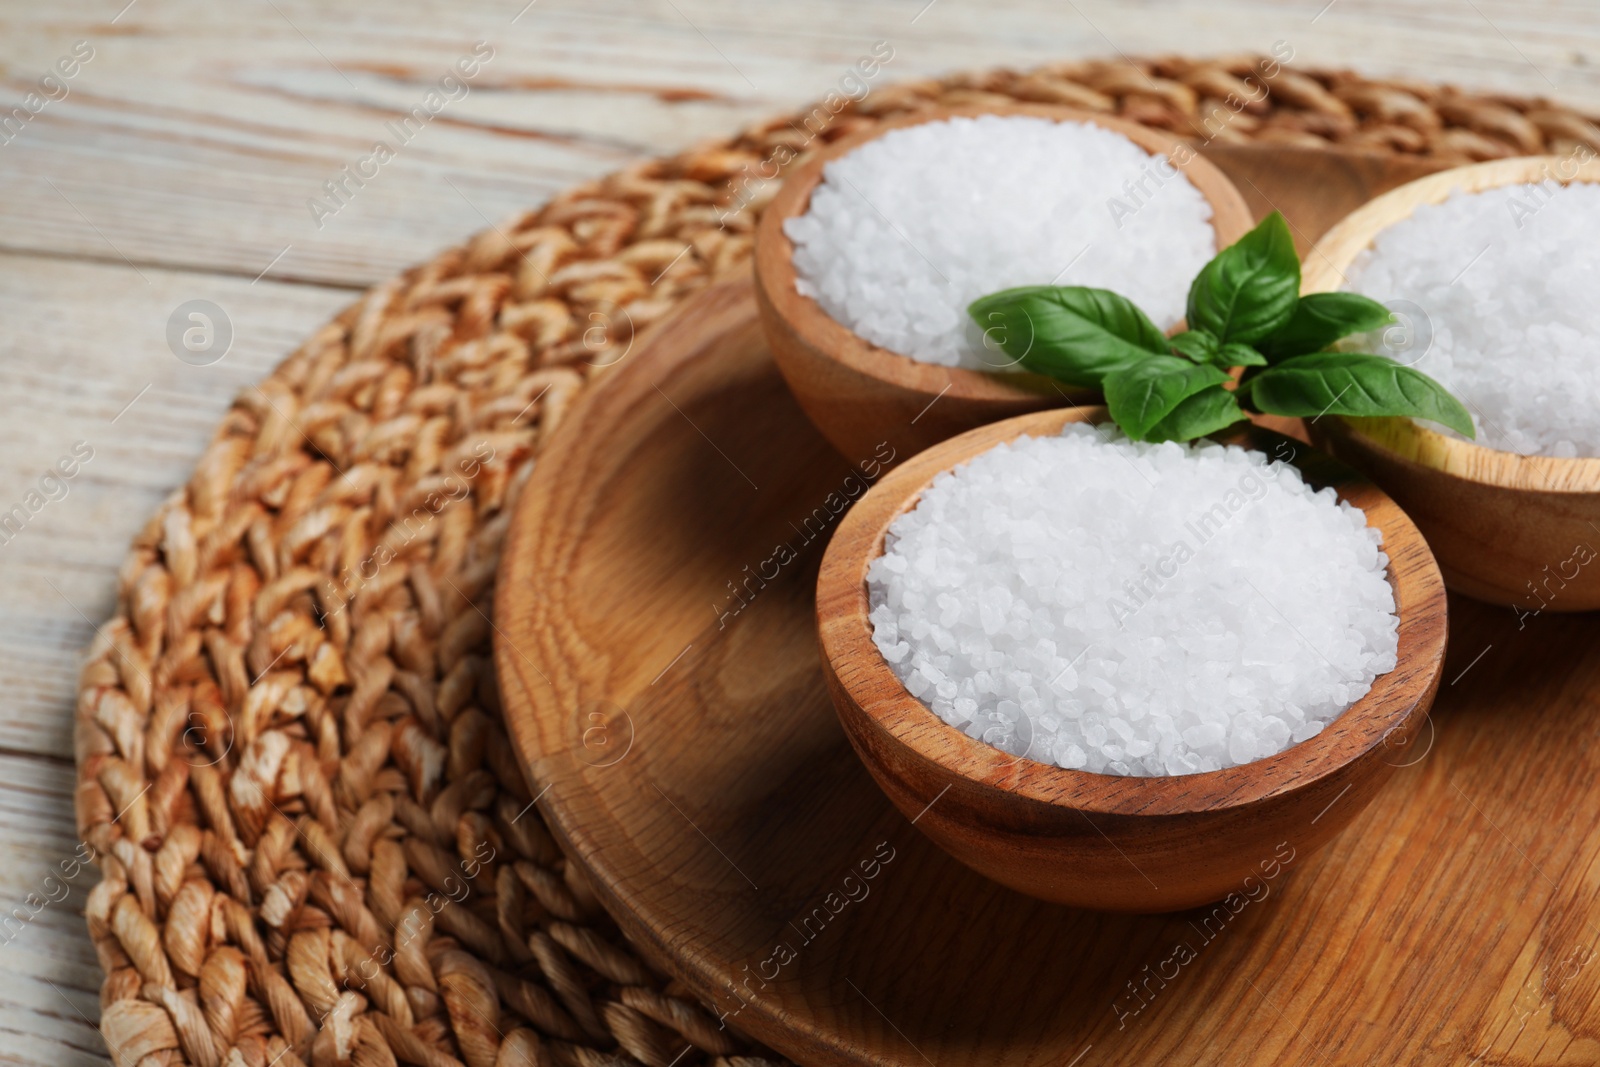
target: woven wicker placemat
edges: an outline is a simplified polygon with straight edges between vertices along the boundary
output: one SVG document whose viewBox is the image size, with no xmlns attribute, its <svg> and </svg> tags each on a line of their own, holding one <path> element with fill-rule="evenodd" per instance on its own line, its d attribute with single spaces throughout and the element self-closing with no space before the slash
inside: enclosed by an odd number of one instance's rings
<svg viewBox="0 0 1600 1067">
<path fill-rule="evenodd" d="M 235 402 L 191 478 L 143 528 L 119 574 L 117 614 L 99 631 L 82 674 L 76 725 L 78 831 L 97 852 L 104 877 L 87 898 L 87 924 L 103 970 L 101 1030 L 117 1065 L 546 1065 L 756 1065 L 774 1058 L 727 1031 L 686 992 L 641 963 L 552 840 L 515 765 L 501 720 L 490 656 L 493 579 L 513 499 L 568 406 L 643 329 L 717 276 L 747 268 L 754 222 L 777 183 L 758 180 L 775 165 L 883 118 L 921 107 L 1024 99 L 1110 112 L 1199 140 L 1336 144 L 1462 161 L 1600 146 L 1600 130 L 1587 118 L 1546 101 L 1474 95 L 1425 84 L 1292 69 L 1246 57 L 1208 61 L 1084 62 L 893 85 L 756 125 L 738 136 L 587 183 L 368 292 Z"/>
</svg>

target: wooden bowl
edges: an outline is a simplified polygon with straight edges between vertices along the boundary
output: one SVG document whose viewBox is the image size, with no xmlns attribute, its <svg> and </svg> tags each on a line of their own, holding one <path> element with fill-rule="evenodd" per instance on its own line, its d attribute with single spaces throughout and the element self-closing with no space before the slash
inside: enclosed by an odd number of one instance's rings
<svg viewBox="0 0 1600 1067">
<path fill-rule="evenodd" d="M 1314 737 L 1273 756 L 1234 768 L 1185 776 L 1137 778 L 1070 770 L 1009 755 L 948 725 L 905 689 L 872 642 L 866 575 L 894 518 L 912 508 L 932 478 L 1006 440 L 1055 434 L 1068 422 L 1104 419 L 1103 407 L 1033 413 L 965 433 L 906 461 L 869 491 L 847 514 L 826 550 L 818 582 L 817 618 L 826 679 L 837 713 L 855 750 L 893 803 L 939 846 L 976 871 L 1023 893 L 1058 903 L 1114 911 L 1149 912 L 1177 910 L 1256 890 L 1286 854 L 1303 856 L 1326 842 L 1361 811 L 1404 757 L 1404 744 L 1425 718 L 1438 686 L 1446 644 L 1446 595 L 1439 572 L 1422 537 L 1396 504 L 1362 476 L 1299 442 L 1253 426 L 1221 438 L 1280 455 L 1291 454 L 1311 485 L 1331 485 L 1382 531 L 1400 618 L 1397 669 L 1377 679 L 1369 693 Z"/>
<path fill-rule="evenodd" d="M 1329 416 L 1307 423 L 1314 442 L 1363 471 L 1386 489 L 1422 530 L 1451 589 L 1488 602 L 1512 605 L 1522 613 L 1600 609 L 1600 566 L 1588 566 L 1600 556 L 1600 459 L 1527 456 L 1496 450 L 1440 433 L 1407 419 L 1344 419 Z M 1334 291 L 1344 283 L 1344 272 L 1381 231 L 1410 215 L 1418 205 L 1440 203 L 1456 190 L 1478 191 L 1550 178 L 1563 182 L 1600 182 L 1600 160 L 1583 163 L 1556 157 L 1521 157 L 1461 167 L 1416 180 L 1380 196 L 1345 218 L 1320 239 L 1304 263 L 1303 292 Z"/>
<path fill-rule="evenodd" d="M 808 417 L 840 452 L 853 461 L 882 456 L 885 442 L 898 461 L 967 429 L 1029 411 L 1099 400 L 1098 391 L 1078 389 L 1039 375 L 1009 371 L 992 373 L 920 362 L 869 343 L 797 291 L 792 244 L 782 229 L 784 222 L 805 212 L 826 164 L 890 130 L 933 121 L 990 114 L 1034 116 L 1091 123 L 1121 133 L 1151 153 L 1188 160 L 1180 169 L 1211 205 L 1219 249 L 1239 239 L 1254 223 L 1238 190 L 1219 169 L 1171 134 L 1090 112 L 1049 105 L 1017 105 L 928 109 L 890 121 L 830 145 L 790 174 L 764 212 L 756 235 L 755 274 L 758 308 L 776 364 Z"/>
</svg>

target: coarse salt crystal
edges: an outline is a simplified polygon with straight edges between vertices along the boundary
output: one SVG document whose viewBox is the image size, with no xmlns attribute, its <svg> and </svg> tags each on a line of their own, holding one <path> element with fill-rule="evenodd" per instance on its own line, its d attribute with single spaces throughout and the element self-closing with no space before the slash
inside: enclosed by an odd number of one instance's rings
<svg viewBox="0 0 1600 1067">
<path fill-rule="evenodd" d="M 874 639 L 897 676 L 944 721 L 1011 753 L 1075 769 L 1142 776 L 1194 773 L 1251 762 L 1314 736 L 1395 665 L 1398 622 L 1380 534 L 1357 509 L 1305 484 L 1296 469 L 1235 446 L 1133 443 L 1103 429 L 1072 423 L 1058 436 L 1005 443 L 938 477 L 887 531 L 885 551 L 867 570 Z M 1044 552 L 1061 575 L 1053 584 L 1028 581 L 1017 544 Z"/>
<path fill-rule="evenodd" d="M 992 370 L 1013 370 L 1013 361 L 985 340 L 965 311 L 968 303 L 992 292 L 1020 285 L 1086 285 L 1114 290 L 1138 303 L 1165 330 L 1183 317 L 1189 283 L 1216 251 L 1210 204 L 1185 175 L 1162 156 L 1153 156 L 1123 135 L 1096 125 L 1036 117 L 992 115 L 924 123 L 890 131 L 828 164 L 805 213 L 784 223 L 793 244 L 798 291 L 815 299 L 829 315 L 875 345 L 927 362 Z"/>
<path fill-rule="evenodd" d="M 1418 206 L 1410 216 L 1383 229 L 1348 271 L 1348 288 L 1389 305 L 1398 318 L 1395 326 L 1350 340 L 1345 345 L 1382 353 L 1433 377 L 1463 401 L 1473 419 L 1479 443 L 1498 450 L 1559 457 L 1600 456 L 1600 373 L 1595 350 L 1600 337 L 1600 302 L 1593 299 L 1600 276 L 1600 186 L 1584 182 L 1563 186 L 1553 181 L 1454 194 L 1442 204 Z"/>
</svg>

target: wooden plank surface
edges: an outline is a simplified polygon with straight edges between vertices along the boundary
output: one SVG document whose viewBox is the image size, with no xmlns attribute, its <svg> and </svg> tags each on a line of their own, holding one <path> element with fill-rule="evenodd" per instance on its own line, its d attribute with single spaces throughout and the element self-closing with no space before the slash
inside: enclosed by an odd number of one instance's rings
<svg viewBox="0 0 1600 1067">
<path fill-rule="evenodd" d="M 49 499 L 14 537 L 0 536 L 0 681 L 0 914 L 22 907 L 74 853 L 70 717 L 78 650 L 113 603 L 113 577 L 127 541 L 185 474 L 227 402 L 363 287 L 567 186 L 646 156 L 672 151 L 825 93 L 876 40 L 894 44 L 886 80 L 999 64 L 1019 66 L 1084 55 L 1235 52 L 1288 42 L 1298 65 L 1334 64 L 1565 100 L 1600 112 L 1600 10 L 1569 0 L 1295 0 L 1190 0 L 1122 5 L 1108 0 L 882 0 L 750 5 L 723 0 L 468 0 L 403 0 L 385 5 L 262 0 L 208 6 L 195 0 L 74 0 L 66 4 L 8 4 L 0 14 L 0 117 L 20 106 L 62 59 L 71 70 L 36 116 L 0 133 L 0 514 L 39 491 Z M 96 1063 L 105 1056 L 94 1030 L 99 974 L 80 920 L 86 872 L 66 899 L 42 908 L 0 952 L 0 1062 Z M 469 84 L 343 204 L 330 201 L 322 185 L 357 163 L 480 40 L 495 50 Z M 197 368 L 174 357 L 166 339 L 168 316 L 193 298 L 220 305 L 235 330 L 231 350 L 219 362 Z M 64 490 L 39 480 L 80 442 L 94 451 Z M 308 200 L 339 208 L 316 220 Z"/>
<path fill-rule="evenodd" d="M 895 55 L 882 76 L 895 78 L 998 64 L 1021 66 L 1074 56 L 1171 51 L 1211 54 L 1289 43 L 1299 63 L 1354 64 L 1371 73 L 1422 76 L 1600 105 L 1600 10 L 1579 3 L 1335 0 L 1317 17 L 1326 0 L 1207 0 L 1146 4 L 893 0 L 746 5 L 702 0 L 585 3 L 527 0 L 409 0 L 360 8 L 301 0 L 244 0 L 221 9 L 192 0 L 138 0 L 110 25 L 123 0 L 95 0 L 64 11 L 50 5 L 16 9 L 1 21 L 0 54 L 10 95 L 18 98 L 80 39 L 94 52 L 65 90 L 0 150 L 0 193 L 6 221 L 0 244 L 14 250 L 223 271 L 253 277 L 275 260 L 279 275 L 341 285 L 371 283 L 498 218 L 639 156 L 666 152 L 825 93 L 875 40 L 891 41 Z M 366 157 L 392 120 L 412 107 L 480 39 L 495 53 L 452 101 L 319 228 L 307 205 L 340 170 Z"/>
</svg>

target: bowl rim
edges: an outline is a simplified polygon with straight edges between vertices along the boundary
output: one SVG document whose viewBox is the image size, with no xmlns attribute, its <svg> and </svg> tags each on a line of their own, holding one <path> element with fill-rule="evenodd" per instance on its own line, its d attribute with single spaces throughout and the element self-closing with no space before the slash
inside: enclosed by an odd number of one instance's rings
<svg viewBox="0 0 1600 1067">
<path fill-rule="evenodd" d="M 819 150 L 785 177 L 778 191 L 765 208 L 755 234 L 754 271 L 757 288 L 805 345 L 850 369 L 884 383 L 930 395 L 948 393 L 959 399 L 1013 399 L 1043 394 L 1088 395 L 1045 376 L 1028 372 L 988 371 L 926 363 L 873 344 L 830 316 L 815 300 L 797 292 L 792 243 L 783 230 L 783 222 L 804 213 L 828 163 L 893 130 L 955 118 L 990 115 L 1025 116 L 1089 123 L 1124 135 L 1152 156 L 1165 155 L 1199 190 L 1210 205 L 1219 250 L 1242 236 L 1254 223 L 1244 199 L 1227 175 L 1186 141 L 1170 133 L 1089 110 L 1053 104 L 1020 102 L 923 108 L 847 135 Z M 1172 156 L 1181 151 L 1190 157 L 1181 167 Z"/>
<path fill-rule="evenodd" d="M 1474 193 L 1547 179 L 1564 184 L 1600 182 L 1600 158 L 1591 153 L 1586 160 L 1554 155 L 1516 157 L 1455 167 L 1408 182 L 1373 199 L 1340 220 L 1317 241 L 1304 260 L 1301 294 L 1336 291 L 1346 280 L 1345 271 L 1385 229 L 1411 216 L 1419 206 L 1439 204 L 1458 191 Z M 1453 437 L 1406 418 L 1335 418 L 1345 431 L 1361 437 L 1368 445 L 1406 461 L 1468 481 L 1506 489 L 1561 494 L 1589 494 L 1600 492 L 1600 457 L 1562 457 L 1520 454 Z"/>
<path fill-rule="evenodd" d="M 1447 641 L 1447 606 L 1443 578 L 1420 532 L 1392 499 L 1357 471 L 1302 442 L 1249 423 L 1218 436 L 1222 442 L 1277 449 L 1285 441 L 1296 450 L 1289 459 L 1316 487 L 1330 485 L 1382 531 L 1400 621 L 1396 668 L 1376 679 L 1370 691 L 1312 738 L 1277 753 L 1236 767 L 1176 776 L 1133 777 L 1072 770 L 1004 752 L 949 725 L 905 688 L 873 643 L 868 615 L 867 566 L 881 554 L 888 525 L 915 506 L 934 478 L 1000 443 L 1026 436 L 1052 436 L 1068 423 L 1104 421 L 1104 407 L 1075 407 L 1027 414 L 972 430 L 921 453 L 890 472 L 851 508 L 831 539 L 819 572 L 817 606 L 821 653 L 839 688 L 863 717 L 918 760 L 978 790 L 1059 809 L 1106 815 L 1183 816 L 1242 808 L 1267 799 L 1298 792 L 1355 763 L 1399 734 L 1403 745 L 1412 732 L 1418 707 L 1426 709 L 1437 687 Z"/>
</svg>

